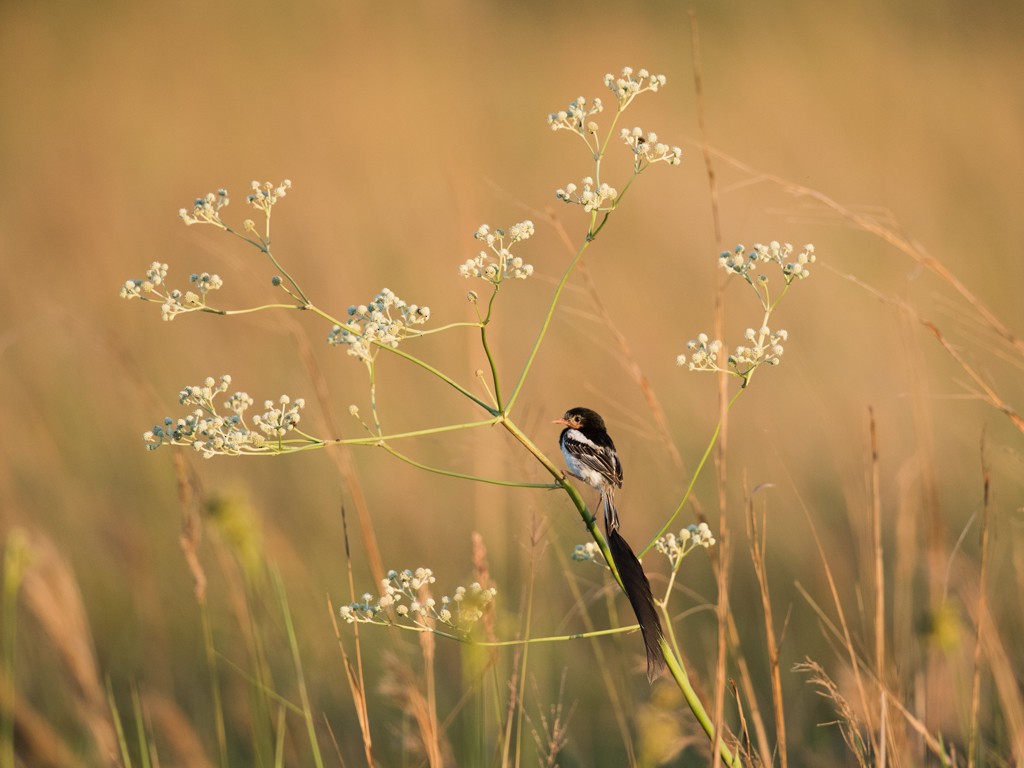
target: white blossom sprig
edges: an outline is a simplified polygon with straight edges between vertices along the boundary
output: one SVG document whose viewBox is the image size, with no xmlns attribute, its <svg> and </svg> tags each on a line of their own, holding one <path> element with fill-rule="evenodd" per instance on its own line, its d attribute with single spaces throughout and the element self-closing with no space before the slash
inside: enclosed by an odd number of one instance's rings
<svg viewBox="0 0 1024 768">
<path fill-rule="evenodd" d="M 715 545 L 716 540 L 707 523 L 703 522 L 697 524 L 692 524 L 683 529 L 677 534 L 671 532 L 655 540 L 654 547 L 656 551 L 666 556 L 673 570 L 677 568 L 682 559 L 695 549 L 700 548 L 706 549 Z"/>
<path fill-rule="evenodd" d="M 618 196 L 618 190 L 606 183 L 595 184 L 594 179 L 588 176 L 582 179 L 582 189 L 574 183 L 570 183 L 556 191 L 556 198 L 568 203 L 581 205 L 586 212 L 606 212 L 614 209 Z"/>
<path fill-rule="evenodd" d="M 285 197 L 292 186 L 291 179 L 286 179 L 276 185 L 268 181 L 261 183 L 254 180 L 250 183 L 252 191 L 247 197 L 247 201 L 253 208 L 264 213 L 268 219 L 271 215 L 271 209 L 280 199 Z"/>
<path fill-rule="evenodd" d="M 320 442 L 297 430 L 305 400 L 282 395 L 276 401 L 264 400 L 264 411 L 251 417 L 252 426 L 247 422 L 246 414 L 255 401 L 246 392 L 238 391 L 228 397 L 218 406 L 218 398 L 228 392 L 232 379 L 226 374 L 218 380 L 208 376 L 201 385 L 186 386 L 179 393 L 179 404 L 195 408 L 179 418 L 168 417 L 142 435 L 147 450 L 155 450 L 163 445 L 190 446 L 205 458 L 221 455 L 233 455 L 278 453 L 283 450 L 282 437 L 294 431 L 302 435 L 302 443 L 315 444 Z"/>
<path fill-rule="evenodd" d="M 680 164 L 682 151 L 680 147 L 676 146 L 671 147 L 660 142 L 656 133 L 650 131 L 646 135 L 639 126 L 632 129 L 623 128 L 620 132 L 620 137 L 633 152 L 634 156 L 634 173 L 640 173 L 648 166 L 657 162 L 664 162 L 672 166 Z"/>
<path fill-rule="evenodd" d="M 809 265 L 817 261 L 814 244 L 807 244 L 795 259 L 790 259 L 795 247 L 788 243 L 781 244 L 777 241 L 772 241 L 766 245 L 757 242 L 748 253 L 743 245 L 737 245 L 734 250 L 721 253 L 719 257 L 719 265 L 729 273 L 739 275 L 752 285 L 754 281 L 753 273 L 761 266 L 767 264 L 775 264 L 780 267 L 787 286 L 796 280 L 804 279 L 810 276 Z M 761 283 L 769 279 L 762 273 L 756 276 Z"/>
<path fill-rule="evenodd" d="M 226 188 L 219 188 L 216 193 L 208 193 L 202 197 L 196 198 L 191 209 L 181 208 L 177 213 L 187 226 L 195 224 L 209 224 L 225 230 L 229 228 L 222 220 L 220 214 L 221 209 L 227 207 L 230 203 L 228 192 Z"/>
<path fill-rule="evenodd" d="M 361 623 L 402 626 L 420 631 L 432 631 L 434 622 L 445 625 L 461 635 L 467 635 L 475 623 L 481 618 L 496 596 L 497 590 L 493 587 L 486 588 L 474 581 L 469 587 L 457 586 L 451 597 L 445 595 L 438 600 L 429 595 L 429 586 L 437 581 L 431 569 L 422 567 L 415 570 L 389 571 L 386 578 L 382 580 L 380 597 L 365 592 L 360 601 L 340 607 L 340 617 L 349 623 Z"/>
<path fill-rule="evenodd" d="M 578 562 L 590 562 L 607 567 L 609 567 L 597 543 L 593 541 L 587 542 L 575 545 L 574 549 L 571 555 L 571 559 Z"/>
<path fill-rule="evenodd" d="M 647 69 L 641 68 L 635 71 L 630 67 L 624 67 L 621 71 L 621 75 L 617 77 L 609 73 L 604 76 L 604 84 L 616 97 L 620 113 L 639 95 L 645 92 L 656 92 L 666 84 L 667 80 L 664 74 L 651 74 Z"/>
<path fill-rule="evenodd" d="M 588 104 L 587 98 L 580 96 L 569 102 L 567 109 L 548 114 L 547 123 L 553 131 L 568 130 L 578 134 L 588 141 L 598 132 L 598 123 L 589 119 L 593 116 L 602 112 L 604 108 L 602 100 L 598 97 Z"/>
<path fill-rule="evenodd" d="M 223 288 L 223 280 L 217 275 L 206 272 L 191 275 L 190 280 L 196 290 L 183 290 L 167 288 L 166 281 L 169 268 L 166 263 L 152 262 L 143 279 L 127 279 L 120 288 L 119 297 L 130 300 L 137 299 L 142 301 L 159 303 L 161 307 L 161 316 L 163 320 L 170 321 L 180 314 L 197 311 L 220 312 L 207 306 L 207 293 Z"/>
<path fill-rule="evenodd" d="M 534 223 L 528 220 L 511 225 L 508 230 L 496 229 L 492 232 L 488 224 L 481 225 L 473 235 L 474 239 L 485 243 L 487 250 L 480 251 L 476 257 L 468 260 L 459 267 L 459 273 L 463 278 L 477 277 L 498 286 L 505 278 L 526 279 L 533 274 L 534 268 L 520 257 L 512 254 L 513 245 L 530 238 L 535 232 Z"/>
<path fill-rule="evenodd" d="M 688 352 L 677 356 L 676 363 L 693 371 L 713 371 L 724 372 L 741 377 L 744 388 L 756 370 L 764 365 L 773 366 L 780 364 L 789 333 L 783 329 L 772 330 L 769 325 L 769 319 L 784 295 L 795 282 L 807 278 L 810 274 L 809 265 L 816 262 L 815 246 L 808 244 L 794 257 L 794 248 L 791 244 L 772 241 L 766 245 L 757 242 L 749 252 L 742 244 L 719 255 L 718 263 L 728 274 L 740 276 L 755 291 L 763 312 L 759 326 L 745 329 L 743 343 L 736 346 L 727 357 L 723 366 L 721 360 L 723 345 L 722 340 L 712 340 L 703 332 L 687 343 Z M 772 265 L 778 268 L 783 278 L 783 288 L 776 297 L 772 298 L 769 275 L 763 269 Z"/>
<path fill-rule="evenodd" d="M 633 175 L 620 191 L 603 179 L 602 164 L 610 141 L 615 134 L 615 125 L 623 112 L 640 93 L 657 91 L 667 83 L 664 75 L 652 75 L 648 70 L 625 67 L 619 77 L 608 73 L 604 79 L 605 86 L 614 94 L 617 108 L 604 138 L 600 137 L 601 128 L 593 117 L 605 108 L 599 97 L 590 102 L 581 96 L 570 102 L 568 109 L 548 114 L 547 121 L 552 130 L 568 130 L 580 136 L 588 146 L 594 165 L 591 175 L 584 177 L 581 184 L 570 183 L 556 190 L 556 198 L 570 204 L 578 204 L 596 220 L 597 214 L 603 213 L 605 222 L 612 210 L 616 207 L 634 179 L 650 165 L 659 162 L 672 166 L 680 164 L 682 152 L 678 146 L 670 146 L 658 140 L 657 134 L 653 132 L 646 133 L 639 127 L 621 129 L 617 134 L 632 154 Z M 592 230 L 591 236 L 596 235 L 603 223 Z"/>
<path fill-rule="evenodd" d="M 430 307 L 409 304 L 397 296 L 389 288 L 384 288 L 367 304 L 349 306 L 347 313 L 350 319 L 347 324 L 335 324 L 327 337 L 328 343 L 334 346 L 347 346 L 348 354 L 366 361 L 373 361 L 379 347 L 397 348 L 403 339 L 421 334 L 413 326 L 425 324 L 431 316 Z"/>
</svg>

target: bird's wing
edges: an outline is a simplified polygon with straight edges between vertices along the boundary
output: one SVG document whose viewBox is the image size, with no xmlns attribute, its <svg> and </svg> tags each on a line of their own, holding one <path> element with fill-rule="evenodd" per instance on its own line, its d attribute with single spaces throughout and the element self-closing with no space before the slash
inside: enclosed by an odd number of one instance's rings
<svg viewBox="0 0 1024 768">
<path fill-rule="evenodd" d="M 583 467 L 600 473 L 607 482 L 621 488 L 623 477 L 622 467 L 614 447 L 601 446 L 590 440 L 578 430 L 568 430 L 564 437 L 564 447 Z"/>
</svg>

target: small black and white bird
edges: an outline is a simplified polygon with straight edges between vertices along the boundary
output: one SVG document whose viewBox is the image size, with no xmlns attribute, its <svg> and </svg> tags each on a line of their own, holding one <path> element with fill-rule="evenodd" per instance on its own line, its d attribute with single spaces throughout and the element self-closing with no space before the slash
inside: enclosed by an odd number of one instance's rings
<svg viewBox="0 0 1024 768">
<path fill-rule="evenodd" d="M 664 635 L 654 602 L 650 584 L 639 561 L 619 531 L 620 523 L 614 500 L 614 490 L 623 486 L 623 470 L 617 451 L 601 416 L 593 410 L 582 407 L 574 407 L 552 423 L 564 425 L 558 441 L 570 474 L 586 483 L 599 492 L 604 511 L 605 529 L 610 551 L 628 598 L 638 621 L 645 643 L 648 678 L 652 681 L 667 665 L 661 645 Z"/>
<path fill-rule="evenodd" d="M 619 529 L 620 524 L 614 502 L 614 491 L 623 485 L 623 469 L 613 442 L 607 431 L 602 417 L 593 410 L 581 406 L 571 409 L 553 423 L 564 425 L 559 441 L 561 450 L 570 474 L 585 482 L 600 493 L 604 511 L 606 533 Z"/>
</svg>

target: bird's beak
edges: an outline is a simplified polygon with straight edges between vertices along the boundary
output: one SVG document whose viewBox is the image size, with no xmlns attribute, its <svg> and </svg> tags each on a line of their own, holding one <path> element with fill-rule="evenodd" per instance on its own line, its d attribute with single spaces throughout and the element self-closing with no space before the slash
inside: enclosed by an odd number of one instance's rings
<svg viewBox="0 0 1024 768">
<path fill-rule="evenodd" d="M 561 418 L 552 421 L 553 424 L 558 424 L 566 426 L 570 426 L 565 418 Z"/>
</svg>

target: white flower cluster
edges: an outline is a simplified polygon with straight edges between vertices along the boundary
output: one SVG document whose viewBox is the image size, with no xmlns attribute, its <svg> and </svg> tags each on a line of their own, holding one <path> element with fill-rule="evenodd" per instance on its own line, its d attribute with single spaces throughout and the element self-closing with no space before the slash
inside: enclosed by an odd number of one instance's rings
<svg viewBox="0 0 1024 768">
<path fill-rule="evenodd" d="M 211 224 L 222 229 L 227 228 L 220 217 L 220 210 L 230 204 L 227 189 L 221 188 L 215 193 L 211 192 L 203 197 L 196 198 L 190 211 L 184 208 L 179 209 L 178 214 L 187 226 L 199 223 Z"/>
<path fill-rule="evenodd" d="M 628 66 L 622 69 L 620 78 L 609 73 L 605 75 L 604 84 L 617 98 L 620 111 L 626 107 L 633 98 L 646 91 L 656 92 L 666 84 L 666 78 L 663 74 L 651 75 L 648 70 L 642 68 L 635 71 Z"/>
<path fill-rule="evenodd" d="M 586 138 L 587 134 L 595 134 L 598 129 L 596 122 L 587 119 L 603 111 L 603 104 L 600 98 L 596 98 L 588 105 L 586 100 L 582 95 L 569 103 L 568 108 L 555 113 L 550 113 L 547 118 L 547 122 L 553 131 L 562 130 L 568 130 L 577 133 Z"/>
<path fill-rule="evenodd" d="M 670 165 L 680 165 L 682 150 L 677 146 L 670 147 L 658 141 L 657 133 L 650 132 L 645 136 L 640 126 L 632 129 L 623 128 L 620 132 L 620 137 L 634 153 L 634 169 L 638 173 L 651 164 L 658 162 L 664 162 Z"/>
<path fill-rule="evenodd" d="M 193 411 L 178 419 L 166 417 L 162 425 L 156 425 L 142 436 L 147 449 L 154 450 L 165 444 L 178 445 L 190 445 L 206 459 L 216 455 L 239 455 L 245 453 L 265 453 L 274 451 L 276 445 L 267 438 L 276 439 L 294 429 L 300 420 L 299 412 L 306 403 L 300 398 L 294 400 L 283 394 L 277 402 L 268 400 L 264 402 L 265 413 L 253 415 L 252 420 L 259 430 L 250 429 L 245 420 L 245 413 L 255 402 L 246 392 L 234 392 L 224 403 L 224 407 L 232 413 L 224 415 L 220 414 L 214 399 L 227 392 L 231 382 L 231 375 L 223 375 L 218 382 L 209 376 L 202 385 L 187 386 L 179 392 L 179 404 L 197 406 Z"/>
<path fill-rule="evenodd" d="M 253 421 L 263 433 L 269 436 L 278 438 L 283 436 L 295 428 L 301 418 L 300 411 L 304 408 L 305 402 L 303 398 L 297 398 L 293 401 L 288 395 L 282 394 L 276 403 L 271 400 L 264 401 L 264 413 L 254 415 Z M 237 393 L 243 397 L 231 404 L 236 408 L 247 399 L 252 402 L 245 393 Z"/>
<path fill-rule="evenodd" d="M 368 361 L 373 359 L 376 351 L 373 346 L 387 346 L 396 349 L 401 340 L 419 333 L 412 327 L 428 322 L 431 313 L 429 307 L 409 304 L 399 298 L 389 288 L 385 288 L 368 304 L 348 307 L 350 321 L 344 325 L 334 325 L 328 336 L 328 343 L 332 345 L 347 345 L 349 355 Z"/>
<path fill-rule="evenodd" d="M 667 556 L 673 568 L 690 552 L 697 548 L 708 548 L 717 543 L 707 523 L 703 522 L 699 524 L 692 524 L 681 530 L 679 534 L 670 533 L 657 539 L 654 544 L 655 550 Z"/>
<path fill-rule="evenodd" d="M 775 240 L 766 245 L 758 243 L 754 245 L 752 250 L 748 253 L 743 245 L 739 245 L 732 251 L 726 251 L 719 255 L 719 265 L 728 272 L 738 274 L 748 281 L 752 282 L 751 274 L 762 264 L 775 263 L 781 268 L 787 284 L 810 275 L 808 265 L 817 261 L 814 244 L 807 244 L 795 259 L 790 259 L 795 248 L 789 243 L 781 244 Z M 758 279 L 764 282 L 767 278 L 761 274 Z"/>
<path fill-rule="evenodd" d="M 580 562 L 592 562 L 608 566 L 598 545 L 593 540 L 585 543 L 576 545 L 571 556 L 572 560 Z"/>
<path fill-rule="evenodd" d="M 602 183 L 595 188 L 593 178 L 588 176 L 582 179 L 582 190 L 575 184 L 571 183 L 556 191 L 556 198 L 568 203 L 575 203 L 583 206 L 585 212 L 600 211 L 609 211 L 613 209 L 618 195 L 618 191 L 606 183 Z"/>
<path fill-rule="evenodd" d="M 728 362 L 741 373 L 751 370 L 761 364 L 778 365 L 784 350 L 782 345 L 788 338 L 788 332 L 784 330 L 772 332 L 766 325 L 757 330 L 750 328 L 746 329 L 744 336 L 751 346 L 737 346 L 733 354 L 728 358 Z"/>
<path fill-rule="evenodd" d="M 734 373 L 746 378 L 753 370 L 763 364 L 779 365 L 784 349 L 783 344 L 789 339 L 787 330 L 771 331 L 766 325 L 756 330 L 751 328 L 745 329 L 744 338 L 750 344 L 737 346 L 732 354 L 728 356 L 727 362 Z M 686 366 L 689 370 L 704 371 L 720 371 L 718 360 L 723 344 L 720 340 L 711 341 L 706 334 L 701 333 L 695 340 L 690 340 L 687 345 L 692 354 L 680 354 L 676 360 L 677 365 Z"/>
<path fill-rule="evenodd" d="M 498 286 L 505 278 L 525 279 L 531 276 L 534 270 L 532 265 L 524 263 L 523 258 L 512 255 L 511 250 L 514 245 L 531 237 L 535 233 L 533 221 L 527 220 L 508 227 L 508 231 L 497 229 L 492 232 L 487 224 L 480 226 L 473 236 L 477 240 L 483 241 L 489 251 L 480 251 L 476 257 L 468 260 L 459 267 L 459 274 L 465 278 L 478 277 Z"/>
<path fill-rule="evenodd" d="M 224 285 L 219 275 L 207 273 L 190 275 L 190 281 L 195 284 L 199 293 L 166 288 L 166 279 L 168 271 L 168 264 L 154 261 L 147 271 L 145 279 L 129 279 L 121 286 L 119 294 L 121 298 L 157 302 L 161 303 L 161 315 L 163 320 L 170 321 L 179 314 L 199 310 L 206 308 L 206 296 L 211 291 L 219 289 Z"/>
<path fill-rule="evenodd" d="M 269 217 L 273 205 L 281 198 L 285 197 L 292 184 L 291 180 L 286 179 L 276 186 L 270 182 L 260 182 L 253 180 L 251 184 L 252 193 L 247 196 L 247 202 L 256 209 L 262 211 Z"/>
<path fill-rule="evenodd" d="M 696 339 L 688 341 L 687 348 L 693 353 L 689 357 L 685 354 L 679 355 L 676 360 L 677 365 L 681 366 L 685 365 L 690 370 L 708 370 L 712 371 L 719 370 L 717 363 L 718 355 L 722 346 L 722 342 L 718 340 L 710 341 L 708 335 L 701 332 Z"/>
<path fill-rule="evenodd" d="M 422 596 L 420 591 L 437 581 L 430 568 L 418 568 L 414 570 L 390 571 L 382 582 L 382 593 L 378 598 L 366 592 L 359 601 L 340 608 L 340 617 L 349 623 L 369 623 L 385 625 L 393 624 L 392 613 L 400 620 L 404 619 L 421 628 L 428 628 L 427 621 L 435 621 L 465 633 L 483 616 L 483 612 L 498 593 L 495 588 L 485 588 L 475 581 L 467 588 L 459 585 L 452 596 L 442 596 L 439 601 L 429 596 Z"/>
<path fill-rule="evenodd" d="M 680 354 L 676 360 L 677 364 L 698 371 L 727 371 L 744 379 L 743 386 L 747 384 L 753 372 L 762 365 L 779 365 L 788 336 L 787 330 L 772 331 L 768 326 L 769 318 L 781 297 L 771 298 L 768 276 L 764 272 L 756 273 L 764 264 L 774 264 L 781 270 L 785 284 L 784 295 L 793 282 L 808 277 L 810 273 L 808 266 L 816 261 L 815 245 L 808 244 L 794 257 L 794 246 L 773 241 L 766 245 L 758 243 L 748 252 L 743 245 L 738 245 L 734 250 L 721 253 L 718 259 L 720 266 L 730 274 L 740 275 L 756 292 L 764 312 L 759 329 L 749 328 L 744 332 L 745 343 L 738 346 L 727 358 L 728 368 L 719 367 L 719 357 L 723 346 L 720 340 L 709 341 L 708 336 L 703 333 L 687 344 L 690 354 Z"/>
</svg>

